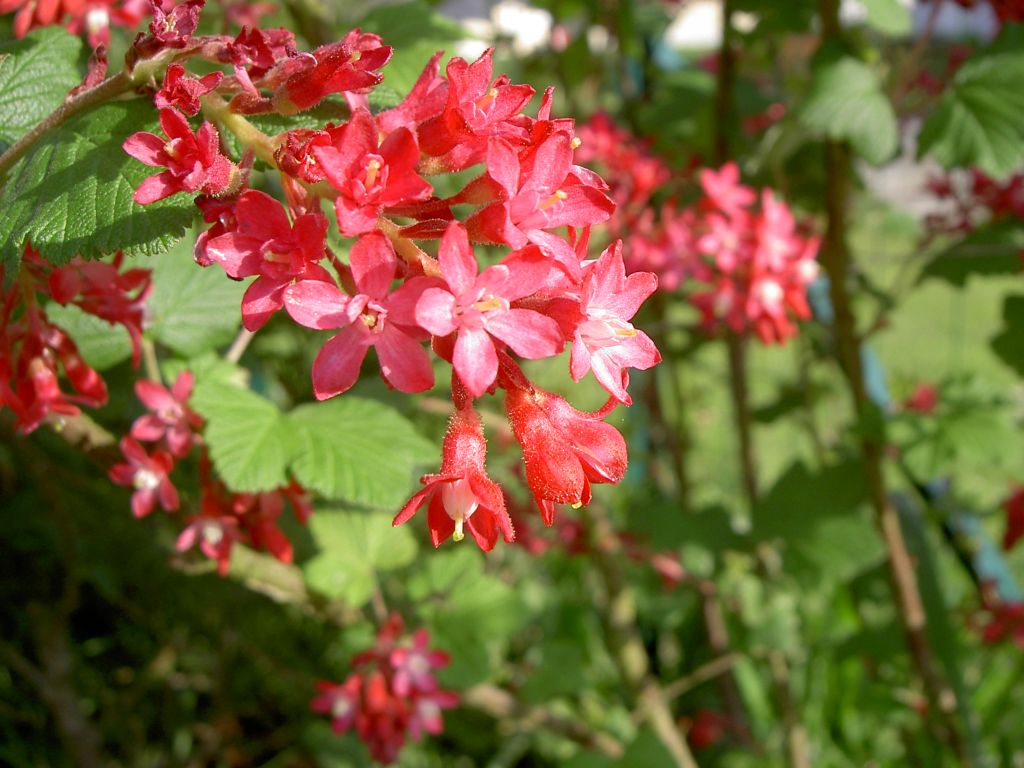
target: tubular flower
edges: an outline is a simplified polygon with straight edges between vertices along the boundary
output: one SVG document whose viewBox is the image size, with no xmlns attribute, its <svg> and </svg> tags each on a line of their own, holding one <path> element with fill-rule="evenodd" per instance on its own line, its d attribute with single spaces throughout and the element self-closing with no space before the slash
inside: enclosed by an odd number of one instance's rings
<svg viewBox="0 0 1024 768">
<path fill-rule="evenodd" d="M 420 482 L 426 486 L 411 498 L 394 519 L 394 526 L 410 520 L 424 505 L 428 505 L 428 524 L 433 544 L 436 548 L 449 537 L 461 542 L 467 529 L 482 551 L 492 550 L 500 534 L 508 543 L 514 539 L 514 532 L 505 505 L 502 489 L 487 476 L 485 467 L 486 443 L 478 415 L 467 403 L 453 415 L 444 440 L 440 472 L 435 475 L 424 475 Z"/>
<path fill-rule="evenodd" d="M 171 455 L 161 450 L 157 450 L 150 454 L 132 437 L 123 437 L 120 443 L 120 450 L 128 462 L 116 465 L 110 469 L 109 476 L 112 482 L 134 488 L 131 504 L 132 511 L 136 518 L 140 518 L 150 514 L 157 503 L 166 511 L 174 511 L 180 506 L 177 490 L 169 479 L 169 474 L 175 463 Z"/>
</svg>

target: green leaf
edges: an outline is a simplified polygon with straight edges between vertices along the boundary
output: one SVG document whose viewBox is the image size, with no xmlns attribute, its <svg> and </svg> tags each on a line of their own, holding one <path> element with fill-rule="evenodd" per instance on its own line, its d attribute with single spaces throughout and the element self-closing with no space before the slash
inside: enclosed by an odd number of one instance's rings
<svg viewBox="0 0 1024 768">
<path fill-rule="evenodd" d="M 882 545 L 866 508 L 866 496 L 862 467 L 858 461 L 849 460 L 813 472 L 799 461 L 789 468 L 760 502 L 754 516 L 753 537 L 758 541 L 779 540 L 784 548 L 786 568 L 802 579 L 815 583 L 838 583 L 853 577 L 879 562 L 884 554 Z"/>
<path fill-rule="evenodd" d="M 357 512 L 318 511 L 309 521 L 309 529 L 321 552 L 302 565 L 307 585 L 312 589 L 330 598 L 342 599 L 356 608 L 365 604 L 373 593 L 378 573 L 396 569 L 408 564 L 416 557 L 416 542 L 407 527 L 392 527 L 390 515 L 377 512 L 362 513 Z"/>
<path fill-rule="evenodd" d="M 872 163 L 877 164 L 889 159 L 899 147 L 899 133 L 895 113 L 874 71 L 865 63 L 851 56 L 827 48 L 817 55 L 812 66 L 812 79 L 806 98 L 798 110 L 798 117 L 807 126 L 822 133 L 829 138 L 838 141 L 846 140 L 860 156 Z"/>
<path fill-rule="evenodd" d="M 895 37 L 904 37 L 909 35 L 912 30 L 912 20 L 910 8 L 898 0 L 861 0 L 867 12 L 867 23 L 875 29 L 884 34 Z"/>
<path fill-rule="evenodd" d="M 991 176 L 1002 179 L 1018 170 L 1024 159 L 1024 36 L 1019 25 L 1007 24 L 994 44 L 976 53 L 957 70 L 934 110 L 923 125 L 918 142 L 919 156 L 930 154 L 944 167 L 975 166 Z"/>
<path fill-rule="evenodd" d="M 131 354 L 131 343 L 127 332 L 123 326 L 110 323 L 85 312 L 78 307 L 71 304 L 64 306 L 52 302 L 46 309 L 49 319 L 68 333 L 75 342 L 85 361 L 95 369 L 101 371 L 112 367 L 130 358 Z"/>
<path fill-rule="evenodd" d="M 919 276 L 919 283 L 932 278 L 960 287 L 964 287 L 971 276 L 993 276 L 1019 273 L 1022 269 L 1021 253 L 1024 249 L 1024 230 L 1019 223 L 1011 220 L 987 224 L 970 232 L 967 236 L 931 260 Z"/>
<path fill-rule="evenodd" d="M 232 280 L 218 267 L 199 267 L 191 257 L 192 238 L 187 238 L 179 246 L 160 256 L 153 263 L 153 290 L 148 300 L 149 321 L 146 334 L 185 357 L 195 357 L 231 341 L 241 327 L 240 303 L 246 287 L 245 283 Z"/>
<path fill-rule="evenodd" d="M 1020 295 L 1006 297 L 1003 310 L 1004 327 L 999 334 L 992 339 L 991 345 L 996 354 L 1009 366 L 1024 377 L 1024 296 Z"/>
<path fill-rule="evenodd" d="M 458 23 L 434 11 L 427 3 L 418 1 L 378 7 L 365 16 L 360 25 L 364 31 L 379 34 L 386 44 L 394 47 L 393 57 L 383 69 L 384 78 L 383 85 L 405 97 L 429 60 L 439 50 L 444 50 L 451 56 L 455 44 L 467 36 Z"/>
<path fill-rule="evenodd" d="M 166 251 L 183 236 L 195 213 L 190 196 L 179 194 L 144 207 L 133 203 L 133 192 L 143 180 L 157 171 L 129 157 L 120 147 L 125 139 L 138 130 L 156 130 L 156 113 L 148 99 L 110 103 L 72 118 L 66 123 L 44 134 L 12 169 L 0 194 L 0 262 L 13 275 L 27 239 L 51 264 L 65 264 L 76 254 L 90 259 L 122 250 L 128 255 L 152 255 Z"/>
<path fill-rule="evenodd" d="M 37 28 L 21 39 L 0 44 L 0 149 L 13 143 L 62 104 L 68 92 L 80 82 L 82 76 L 77 63 L 83 48 L 81 39 L 58 26 Z"/>
<path fill-rule="evenodd" d="M 270 491 L 287 484 L 286 470 L 292 444 L 288 422 L 275 404 L 247 389 L 226 384 L 216 380 L 199 380 L 189 403 L 207 422 L 204 436 L 218 473 L 230 489 L 239 492 L 255 492 Z"/>
<path fill-rule="evenodd" d="M 300 406 L 288 415 L 289 427 L 294 433 L 296 442 L 293 469 L 296 479 L 304 486 L 328 498 L 379 508 L 394 510 L 411 495 L 417 465 L 436 460 L 436 448 L 417 433 L 411 424 L 396 410 L 377 401 L 347 395 L 324 402 Z"/>
</svg>

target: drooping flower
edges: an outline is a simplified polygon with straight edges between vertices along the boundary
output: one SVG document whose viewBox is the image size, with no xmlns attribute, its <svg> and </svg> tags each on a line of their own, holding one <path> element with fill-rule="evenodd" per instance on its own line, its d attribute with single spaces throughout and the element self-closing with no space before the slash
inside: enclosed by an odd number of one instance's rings
<svg viewBox="0 0 1024 768">
<path fill-rule="evenodd" d="M 510 424 L 523 452 L 527 482 L 546 524 L 553 523 L 554 503 L 564 503 L 577 506 L 589 503 L 591 496 L 590 483 L 618 483 L 626 473 L 627 449 L 622 435 L 611 425 L 604 422 L 605 409 L 594 413 L 579 412 L 561 397 L 530 384 L 506 357 L 503 371 L 507 391 L 505 405 Z"/>
<path fill-rule="evenodd" d="M 194 135 L 186 119 L 175 108 L 160 109 L 160 124 L 166 138 L 147 132 L 137 132 L 124 141 L 123 148 L 125 152 L 146 165 L 167 169 L 144 180 L 135 191 L 134 200 L 143 206 L 180 192 L 199 192 L 214 196 L 228 193 L 237 182 L 236 166 L 220 151 L 218 131 L 208 122 L 204 122 Z"/>
<path fill-rule="evenodd" d="M 454 368 L 472 395 L 479 398 L 493 383 L 499 369 L 495 339 L 508 344 L 520 357 L 538 359 L 558 354 L 563 344 L 560 328 L 554 320 L 534 310 L 511 307 L 512 302 L 534 293 L 551 269 L 550 262 L 534 248 L 511 255 L 500 264 L 489 267 L 478 275 L 476 259 L 462 224 L 453 221 L 440 242 L 439 257 L 444 287 L 426 287 L 416 305 L 416 321 L 434 335 L 446 336 L 457 331 L 453 357 Z"/>
<path fill-rule="evenodd" d="M 363 360 L 370 346 L 376 347 L 382 375 L 390 385 L 404 392 L 418 392 L 431 388 L 434 379 L 429 357 L 417 339 L 423 335 L 415 324 L 414 307 L 424 286 L 409 282 L 389 295 L 389 288 L 395 276 L 397 258 L 389 239 L 378 231 L 362 236 L 352 248 L 350 255 L 351 271 L 358 293 L 349 297 L 332 283 L 303 279 L 285 290 L 285 307 L 295 321 L 309 328 L 342 330 L 327 341 L 316 357 L 312 373 L 314 393 L 318 399 L 327 399 L 347 390 L 355 383 Z"/>
<path fill-rule="evenodd" d="M 487 476 L 485 467 L 486 443 L 479 417 L 467 402 L 452 415 L 443 443 L 442 464 L 438 474 L 422 476 L 421 482 L 425 487 L 410 499 L 394 519 L 393 525 L 403 524 L 413 517 L 425 504 L 428 508 L 428 524 L 433 544 L 437 547 L 450 536 L 460 542 L 466 529 L 484 552 L 492 550 L 500 534 L 508 543 L 514 539 L 514 532 L 505 505 L 502 489 Z"/>
<path fill-rule="evenodd" d="M 180 504 L 177 490 L 170 480 L 169 475 L 174 465 L 174 457 L 159 448 L 149 455 L 135 438 L 125 436 L 120 442 L 121 452 L 127 461 L 113 466 L 107 474 L 113 483 L 134 488 L 130 506 L 135 517 L 140 518 L 150 514 L 158 502 L 165 511 L 175 511 Z"/>
</svg>

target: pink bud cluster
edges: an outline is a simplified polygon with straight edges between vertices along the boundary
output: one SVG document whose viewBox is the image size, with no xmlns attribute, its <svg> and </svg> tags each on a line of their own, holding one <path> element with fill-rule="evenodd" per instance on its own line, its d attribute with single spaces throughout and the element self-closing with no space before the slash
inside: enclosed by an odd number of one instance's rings
<svg viewBox="0 0 1024 768">
<path fill-rule="evenodd" d="M 404 630 L 401 618 L 394 614 L 379 631 L 374 648 L 357 655 L 352 661 L 353 673 L 341 684 L 324 681 L 317 682 L 318 694 L 310 701 L 313 711 L 331 716 L 333 730 L 339 733 L 354 729 L 375 760 L 383 764 L 395 763 L 408 735 L 417 742 L 425 733 L 438 734 L 443 730 L 442 711 L 459 704 L 455 693 L 439 689 L 433 671 L 446 667 L 450 659 L 445 652 L 429 649 L 429 635 L 423 628 L 406 641 L 400 640 Z"/>
<path fill-rule="evenodd" d="M 810 317 L 805 288 L 818 274 L 816 259 L 819 241 L 798 224 L 788 206 L 767 189 L 758 193 L 740 183 L 738 167 L 730 163 L 718 170 L 704 169 L 699 173 L 702 196 L 695 205 L 682 207 L 672 199 L 664 203 L 656 216 L 651 196 L 672 177 L 672 173 L 644 144 L 600 114 L 580 129 L 584 149 L 594 161 L 605 165 L 613 196 L 621 207 L 608 224 L 612 235 L 625 238 L 629 269 L 656 272 L 661 290 L 688 289 L 691 284 L 705 284 L 687 292 L 688 298 L 701 312 L 704 326 L 711 331 L 724 326 L 739 334 L 753 333 L 764 343 L 782 343 L 797 332 L 795 320 Z"/>
<path fill-rule="evenodd" d="M 196 241 L 195 258 L 201 265 L 219 264 L 231 279 L 251 279 L 242 302 L 244 327 L 255 332 L 282 309 L 297 324 L 329 333 L 312 366 L 312 385 L 319 400 L 339 395 L 354 386 L 372 347 L 387 385 L 404 392 L 422 392 L 435 385 L 431 353 L 452 365 L 455 408 L 440 474 L 424 477 L 425 488 L 395 518 L 401 524 L 425 504 L 434 544 L 468 530 L 483 550 L 514 536 L 500 489 L 484 471 L 485 441 L 472 400 L 504 388 L 508 418 L 525 457 L 527 481 L 546 522 L 551 522 L 555 504 L 587 504 L 592 483 L 618 483 L 626 467 L 625 442 L 616 429 L 601 420 L 618 404 L 629 405 L 628 368 L 648 369 L 661 359 L 652 341 L 630 321 L 657 284 L 654 274 L 626 274 L 621 246 L 615 243 L 593 261 L 586 254 L 590 226 L 606 221 L 615 208 L 602 178 L 574 162 L 579 143 L 572 120 L 551 117 L 552 89 L 544 92 L 536 118 L 523 113 L 535 90 L 494 75 L 491 50 L 472 63 L 454 57 L 441 75 L 440 53 L 432 58 L 404 101 L 387 110 L 372 113 L 367 96 L 392 52 L 378 36 L 357 31 L 310 53 L 297 53 L 286 31 L 247 29 L 236 38 L 191 38 L 187 50 L 233 69 L 231 74 L 194 79 L 178 63 L 169 67 L 157 96 L 164 136 L 139 132 L 124 142 L 126 153 L 162 171 L 139 186 L 135 200 L 144 204 L 178 192 L 201 192 L 197 202 L 211 227 Z M 609 405 L 593 415 L 576 411 L 562 398 L 532 385 L 515 361 L 556 356 L 572 344 L 569 371 L 575 381 L 591 372 L 609 394 Z M 341 94 L 349 108 L 348 121 L 261 138 L 224 117 L 224 110 L 241 115 L 273 110 L 285 114 L 307 109 L 333 94 Z M 247 159 L 235 163 L 223 153 L 215 126 L 204 122 L 194 135 L 187 119 L 198 104 L 244 141 L 257 142 L 260 158 L 280 171 L 286 204 L 248 186 Z M 432 178 L 477 167 L 479 171 L 448 197 L 438 197 Z M 330 226 L 350 240 L 347 256 L 336 255 L 326 244 Z M 333 223 L 322 211 L 321 200 L 332 203 Z"/>
<path fill-rule="evenodd" d="M 176 545 L 180 552 L 197 546 L 206 557 L 216 561 L 222 576 L 228 571 L 233 544 L 239 542 L 270 553 L 281 562 L 292 563 L 293 547 L 277 523 L 288 501 L 298 521 L 304 524 L 312 512 L 309 496 L 296 482 L 270 492 L 256 493 L 235 493 L 214 475 L 202 436 L 203 421 L 188 405 L 195 381 L 191 371 L 182 371 L 170 388 L 149 380 L 136 381 L 135 393 L 149 411 L 135 420 L 128 435 L 121 439 L 120 448 L 125 460 L 109 469 L 111 482 L 132 488 L 131 509 L 137 518 L 148 516 L 157 505 L 169 513 L 180 507 L 179 492 L 169 477 L 177 463 L 189 456 L 195 448 L 199 453 L 200 496 L 197 513 L 188 517 Z"/>
<path fill-rule="evenodd" d="M 77 257 L 64 267 L 51 267 L 27 244 L 23 257 L 23 268 L 18 278 L 0 289 L 0 407 L 9 407 L 15 415 L 17 429 L 27 435 L 50 416 L 77 416 L 80 412 L 79 406 L 100 407 L 108 401 L 105 381 L 81 356 L 74 341 L 47 317 L 46 302 L 50 300 L 62 305 L 73 304 L 89 314 L 127 329 L 133 345 L 133 361 L 137 364 L 147 296 L 151 288 L 149 269 L 121 269 L 123 258 L 119 253 L 111 263 L 84 261 Z M 71 386 L 71 392 L 60 389 L 61 374 Z M 4 272 L 0 267 L 0 286 L 4 281 Z"/>
</svg>

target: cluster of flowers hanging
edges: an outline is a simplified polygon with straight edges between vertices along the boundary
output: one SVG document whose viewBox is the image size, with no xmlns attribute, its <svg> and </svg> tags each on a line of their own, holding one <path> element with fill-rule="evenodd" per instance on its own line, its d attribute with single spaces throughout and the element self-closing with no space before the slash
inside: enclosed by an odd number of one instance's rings
<svg viewBox="0 0 1024 768">
<path fill-rule="evenodd" d="M 933 176 L 928 183 L 928 189 L 940 201 L 941 209 L 929 215 L 925 222 L 930 234 L 966 234 L 986 222 L 1024 218 L 1024 174 L 1018 173 L 1002 181 L 991 178 L 977 168 L 955 170 Z"/>
<path fill-rule="evenodd" d="M 711 332 L 724 326 L 737 334 L 754 334 L 765 344 L 784 342 L 797 332 L 796 320 L 810 318 L 805 289 L 818 275 L 816 258 L 820 240 L 798 224 L 791 210 L 768 188 L 759 193 L 741 184 L 737 165 L 730 163 L 718 170 L 704 169 L 698 174 L 702 196 L 695 204 L 684 206 L 671 198 L 655 209 L 652 197 L 673 175 L 645 144 L 600 114 L 580 129 L 585 156 L 604 165 L 613 197 L 621 206 L 608 224 L 613 235 L 623 237 L 631 270 L 649 270 L 658 274 L 660 289 L 673 292 L 694 285 L 698 289 L 686 292 L 690 301 L 701 311 L 704 327 Z"/>
<path fill-rule="evenodd" d="M 311 702 L 312 710 L 331 716 L 333 730 L 342 733 L 354 728 L 376 761 L 385 764 L 394 763 L 408 736 L 417 742 L 425 733 L 436 734 L 442 731 L 442 711 L 457 705 L 459 700 L 456 694 L 439 688 L 433 672 L 448 666 L 449 658 L 445 652 L 429 649 L 429 634 L 421 628 L 408 640 L 402 641 L 404 627 L 400 616 L 392 615 L 380 630 L 373 648 L 357 655 L 351 662 L 352 672 L 343 683 L 317 682 L 318 695 Z"/>
<path fill-rule="evenodd" d="M 25 434 L 32 432 L 46 420 L 79 415 L 81 406 L 96 408 L 107 403 L 107 387 L 102 377 L 82 358 L 73 339 L 47 316 L 47 304 L 75 305 L 85 312 L 109 323 L 122 325 L 128 332 L 133 345 L 133 364 L 138 365 L 145 300 L 151 290 L 150 269 L 121 269 L 123 258 L 119 253 L 112 263 L 86 262 L 77 257 L 64 267 L 52 267 L 28 245 L 24 251 L 22 271 L 16 280 L 8 280 L 0 266 L 0 407 L 8 406 L 14 414 L 16 429 Z M 60 389 L 61 373 L 70 385 L 70 391 Z"/>
<path fill-rule="evenodd" d="M 202 437 L 203 421 L 187 404 L 195 383 L 191 371 L 182 371 L 170 388 L 146 379 L 135 382 L 135 394 L 149 411 L 136 419 L 129 433 L 119 442 L 124 461 L 110 468 L 109 477 L 114 483 L 132 488 L 131 510 L 138 519 L 149 515 L 157 505 L 167 512 L 178 511 L 180 504 L 179 493 L 170 476 L 176 465 L 195 451 L 198 455 L 199 497 L 197 512 L 187 518 L 176 545 L 180 552 L 197 546 L 206 557 L 216 561 L 220 575 L 227 574 L 233 545 L 238 541 L 260 551 L 267 551 L 281 562 L 292 563 L 293 545 L 279 527 L 279 520 L 288 503 L 299 523 L 305 524 L 312 511 L 309 495 L 294 480 L 287 486 L 263 493 L 234 493 L 215 475 Z"/>
<path fill-rule="evenodd" d="M 617 404 L 629 405 L 628 368 L 649 369 L 661 359 L 651 340 L 629 322 L 657 285 L 653 273 L 626 274 L 621 245 L 615 242 L 593 261 L 586 253 L 590 226 L 607 221 L 615 207 L 600 176 L 574 163 L 579 142 L 572 120 L 551 117 L 553 90 L 544 92 L 536 118 L 523 113 L 535 90 L 493 74 L 490 50 L 472 64 L 454 57 L 440 75 L 440 53 L 432 58 L 405 99 L 388 110 L 371 112 L 368 98 L 392 52 L 380 37 L 357 30 L 310 53 L 298 53 L 288 30 L 246 28 L 236 37 L 194 36 L 201 2 L 192 0 L 175 8 L 134 45 L 136 58 L 177 51 L 155 96 L 162 134 L 136 133 L 123 143 L 126 153 L 160 171 L 139 185 L 134 199 L 144 205 L 177 193 L 200 193 L 196 201 L 210 227 L 197 241 L 194 258 L 203 266 L 218 264 L 234 280 L 253 278 L 241 303 L 244 325 L 254 332 L 281 310 L 304 327 L 329 332 L 312 368 L 313 391 L 320 400 L 339 395 L 353 386 L 372 347 L 387 385 L 404 392 L 423 392 L 435 384 L 430 352 L 451 364 L 455 414 L 444 444 L 444 465 L 398 515 L 396 525 L 408 519 L 425 503 L 434 544 L 470 533 L 484 551 L 514 536 L 501 489 L 486 475 L 484 435 L 473 399 L 504 389 L 507 416 L 525 457 L 526 479 L 545 521 L 551 522 L 555 504 L 586 504 L 592 483 L 617 483 L 627 463 L 625 440 L 604 418 Z M 610 396 L 607 406 L 596 413 L 584 413 L 529 381 L 516 360 L 557 356 L 571 343 L 570 374 L 577 381 L 591 371 Z M 302 112 L 339 93 L 348 107 L 348 121 L 266 136 L 245 115 Z M 287 203 L 247 186 L 254 156 L 280 173 Z M 438 197 L 429 178 L 477 167 L 481 171 L 452 196 Z M 182 64 L 190 55 L 231 67 L 231 73 L 192 77 Z M 346 259 L 326 246 L 331 225 L 350 242 Z M 246 149 L 238 160 L 226 155 L 221 132 L 229 130 Z M 194 129 L 188 118 L 201 112 L 207 119 Z M 321 201 L 332 203 L 333 218 L 322 213 Z"/>
</svg>

